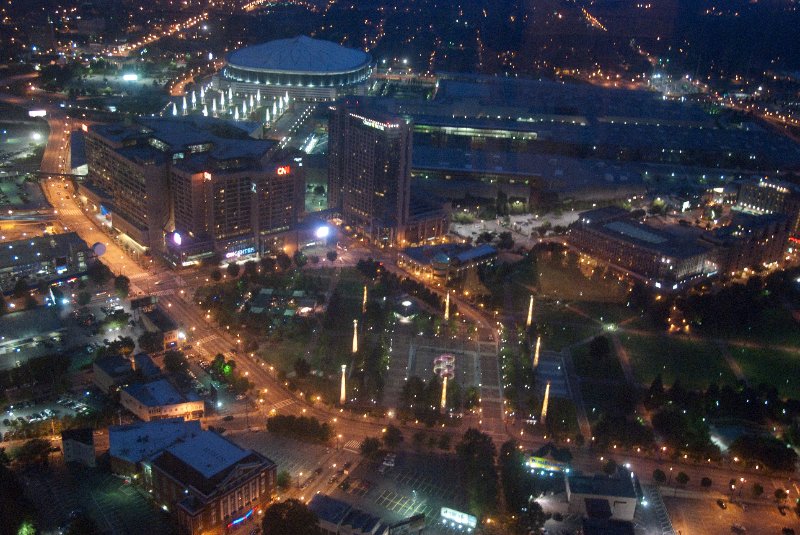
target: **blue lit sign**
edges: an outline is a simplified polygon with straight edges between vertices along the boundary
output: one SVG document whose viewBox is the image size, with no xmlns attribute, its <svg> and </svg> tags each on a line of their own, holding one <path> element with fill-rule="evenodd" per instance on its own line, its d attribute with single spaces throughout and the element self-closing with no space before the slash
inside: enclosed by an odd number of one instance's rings
<svg viewBox="0 0 800 535">
<path fill-rule="evenodd" d="M 250 509 L 246 514 L 239 518 L 234 520 L 226 526 L 230 528 L 239 524 L 243 522 L 249 518 L 253 515 L 253 509 Z"/>
</svg>

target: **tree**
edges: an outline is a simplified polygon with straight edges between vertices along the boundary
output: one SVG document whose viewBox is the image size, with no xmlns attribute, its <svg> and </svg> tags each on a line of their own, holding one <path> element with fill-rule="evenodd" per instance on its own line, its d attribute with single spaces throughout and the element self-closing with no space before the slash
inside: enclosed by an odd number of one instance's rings
<svg viewBox="0 0 800 535">
<path fill-rule="evenodd" d="M 752 493 L 755 498 L 758 498 L 762 496 L 764 492 L 764 487 L 760 484 L 755 482 L 752 489 Z"/>
<path fill-rule="evenodd" d="M 244 265 L 244 274 L 251 278 L 257 275 L 258 269 L 258 264 L 253 260 L 247 260 Z"/>
<path fill-rule="evenodd" d="M 383 435 L 383 442 L 385 446 L 389 449 L 393 449 L 397 447 L 402 442 L 404 438 L 401 430 L 393 425 L 388 425 L 384 434 Z"/>
<path fill-rule="evenodd" d="M 379 453 L 381 444 L 379 439 L 374 437 L 366 437 L 360 445 L 360 451 L 363 456 L 367 457 L 372 458 L 376 457 Z"/>
<path fill-rule="evenodd" d="M 701 479 L 701 483 L 700 483 L 702 487 L 707 489 L 711 487 L 712 485 L 712 481 L 709 477 L 704 477 Z"/>
<path fill-rule="evenodd" d="M 296 359 L 293 366 L 295 373 L 298 378 L 303 378 L 307 376 L 311 371 L 311 366 L 307 360 L 301 357 Z"/>
<path fill-rule="evenodd" d="M 240 272 L 240 267 L 237 263 L 233 262 L 231 262 L 227 265 L 226 270 L 226 272 L 229 277 L 234 278 L 238 277 L 238 276 Z"/>
<path fill-rule="evenodd" d="M 70 522 L 69 526 L 65 532 L 66 535 L 99 535 L 101 532 L 92 518 L 85 514 L 79 514 L 75 519 Z"/>
<path fill-rule="evenodd" d="M 210 278 L 215 282 L 219 282 L 222 278 L 222 274 L 219 269 L 215 269 L 210 273 Z"/>
<path fill-rule="evenodd" d="M 164 366 L 168 372 L 177 374 L 186 370 L 189 364 L 187 359 L 181 351 L 175 350 L 169 350 L 164 355 Z"/>
<path fill-rule="evenodd" d="M 43 465 L 47 465 L 48 460 L 51 447 L 49 441 L 39 438 L 35 438 L 27 441 L 15 451 L 14 457 L 16 461 L 24 466 Z"/>
<path fill-rule="evenodd" d="M 0 292 L 0 316 L 4 315 L 7 311 L 7 304 L 3 295 Z"/>
<path fill-rule="evenodd" d="M 288 489 L 291 484 L 291 476 L 289 472 L 285 470 L 281 470 L 283 471 L 278 472 L 276 479 L 276 485 L 279 489 L 284 490 Z"/>
<path fill-rule="evenodd" d="M 785 489 L 781 488 L 779 488 L 774 491 L 774 495 L 775 499 L 779 502 L 783 502 L 788 497 L 788 493 Z"/>
<path fill-rule="evenodd" d="M 534 533 L 538 533 L 542 528 L 547 519 L 547 516 L 539 503 L 535 501 L 531 501 L 528 507 L 529 527 Z"/>
<path fill-rule="evenodd" d="M 279 252 L 276 257 L 276 262 L 280 270 L 284 271 L 288 270 L 291 266 L 292 260 L 287 254 L 283 252 Z"/>
<path fill-rule="evenodd" d="M 307 506 L 297 499 L 289 499 L 283 502 L 273 504 L 265 511 L 262 523 L 262 535 L 321 535 L 321 531 L 318 525 L 318 517 Z"/>
<path fill-rule="evenodd" d="M 15 298 L 19 299 L 24 297 L 29 294 L 29 288 L 27 280 L 23 278 L 19 278 L 15 284 L 13 290 L 13 294 Z"/>
<path fill-rule="evenodd" d="M 603 472 L 609 476 L 613 475 L 617 472 L 618 466 L 616 462 L 612 459 L 610 459 L 603 465 Z"/>
<path fill-rule="evenodd" d="M 4 467 L 9 465 L 10 463 L 10 458 L 6 452 L 5 448 L 0 448 L 0 467 Z"/>
<path fill-rule="evenodd" d="M 308 258 L 300 250 L 296 250 L 293 256 L 294 264 L 299 268 L 303 267 L 308 263 Z"/>
<path fill-rule="evenodd" d="M 688 475 L 684 472 L 682 472 L 682 471 L 678 473 L 676 477 L 676 481 L 679 485 L 684 486 L 688 483 L 690 479 Z"/>
<path fill-rule="evenodd" d="M 163 334 L 158 332 L 144 332 L 137 340 L 138 345 L 141 350 L 150 353 L 155 353 L 163 350 Z"/>
<path fill-rule="evenodd" d="M 667 478 L 665 472 L 660 469 L 655 469 L 653 472 L 653 480 L 658 484 L 664 484 L 667 480 Z"/>
<path fill-rule="evenodd" d="M 77 298 L 77 302 L 79 306 L 84 306 L 88 305 L 91 301 L 91 294 L 87 291 L 82 291 L 78 293 Z"/>
<path fill-rule="evenodd" d="M 506 231 L 505 232 L 501 232 L 498 236 L 497 249 L 511 249 L 514 245 L 514 241 L 511 232 Z"/>
<path fill-rule="evenodd" d="M 498 491 L 498 480 L 497 473 L 494 467 L 496 454 L 495 446 L 490 436 L 485 434 L 474 428 L 470 428 L 465 433 L 462 439 L 456 446 L 456 451 L 464 473 L 469 509 L 475 511 L 480 515 L 496 510 Z"/>
<path fill-rule="evenodd" d="M 130 279 L 124 275 L 120 275 L 114 278 L 114 287 L 117 294 L 121 299 L 125 299 L 129 295 L 130 287 Z"/>
<path fill-rule="evenodd" d="M 99 261 L 95 261 L 87 270 L 87 274 L 89 277 L 95 284 L 100 285 L 105 284 L 113 275 L 110 269 L 103 263 Z"/>
<path fill-rule="evenodd" d="M 264 273 L 270 273 L 275 271 L 276 266 L 276 262 L 274 258 L 267 256 L 262 256 L 260 260 L 261 268 Z"/>
<path fill-rule="evenodd" d="M 337 251 L 331 250 L 326 253 L 326 256 L 329 261 L 333 262 L 338 259 L 338 255 Z"/>
<path fill-rule="evenodd" d="M 438 444 L 438 448 L 442 450 L 446 451 L 450 450 L 451 444 L 451 438 L 450 434 L 443 434 L 439 436 Z"/>
</svg>

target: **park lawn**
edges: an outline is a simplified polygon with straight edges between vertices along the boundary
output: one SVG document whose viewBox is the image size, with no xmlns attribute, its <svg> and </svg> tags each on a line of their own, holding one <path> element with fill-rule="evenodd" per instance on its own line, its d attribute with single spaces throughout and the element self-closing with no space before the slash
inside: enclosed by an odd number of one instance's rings
<svg viewBox="0 0 800 535">
<path fill-rule="evenodd" d="M 589 355 L 589 343 L 572 348 L 572 359 L 577 374 L 583 378 L 610 381 L 619 381 L 624 382 L 624 374 L 612 344 L 612 353 L 610 357 L 607 361 L 601 361 Z"/>
<path fill-rule="evenodd" d="M 564 261 L 562 257 L 545 253 L 537 257 L 538 279 L 540 294 L 554 299 L 576 301 L 611 302 L 623 302 L 627 296 L 627 285 L 619 281 L 617 277 L 610 273 L 603 277 L 586 277 L 575 264 Z"/>
<path fill-rule="evenodd" d="M 781 396 L 800 400 L 800 378 L 797 374 L 798 366 L 800 366 L 800 354 L 794 354 L 784 351 L 762 348 L 746 348 L 729 345 L 731 355 L 741 368 L 748 382 L 753 386 L 763 383 L 776 387 Z"/>
<path fill-rule="evenodd" d="M 597 321 L 606 324 L 617 324 L 638 315 L 628 306 L 626 301 L 618 302 L 595 302 L 585 301 L 573 303 L 573 306 L 585 313 Z"/>
<path fill-rule="evenodd" d="M 278 370 L 286 372 L 291 372 L 295 361 L 300 357 L 304 355 L 307 345 L 306 339 L 299 340 L 285 339 L 280 341 L 270 341 L 262 343 L 257 352 L 258 356 L 268 364 L 273 366 Z"/>
<path fill-rule="evenodd" d="M 581 395 L 587 416 L 591 424 L 596 423 L 602 414 L 614 410 L 613 406 L 616 402 L 619 387 L 614 383 L 608 381 L 604 381 L 582 378 L 580 382 Z"/>
<path fill-rule="evenodd" d="M 541 302 L 534 305 L 534 320 L 538 325 L 543 334 L 542 345 L 543 349 L 558 351 L 564 348 L 580 342 L 600 333 L 601 326 L 594 321 L 579 314 L 567 308 L 562 304 L 557 304 L 553 302 Z"/>
<path fill-rule="evenodd" d="M 751 328 L 747 330 L 744 336 L 738 335 L 731 335 L 730 340 L 744 340 L 748 342 L 762 342 L 765 344 L 775 346 L 787 346 L 800 347 L 800 328 L 788 310 L 781 308 L 766 310 L 761 313 L 759 318 Z"/>
<path fill-rule="evenodd" d="M 660 372 L 664 385 L 671 385 L 678 377 L 684 387 L 694 389 L 705 389 L 712 381 L 721 384 L 732 384 L 736 382 L 735 377 L 725 361 L 721 351 L 713 342 L 697 341 L 663 335 L 650 336 L 632 335 L 621 333 L 620 339 L 629 356 L 635 379 L 643 385 L 649 385 Z"/>
</svg>

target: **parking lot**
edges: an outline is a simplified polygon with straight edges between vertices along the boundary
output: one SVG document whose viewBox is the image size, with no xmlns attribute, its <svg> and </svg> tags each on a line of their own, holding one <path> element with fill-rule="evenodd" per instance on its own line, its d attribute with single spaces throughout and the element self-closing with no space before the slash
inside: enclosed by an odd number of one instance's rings
<svg viewBox="0 0 800 535">
<path fill-rule="evenodd" d="M 171 534 L 172 528 L 167 516 L 154 506 L 139 488 L 131 485 L 100 468 L 68 467 L 58 465 L 51 468 L 26 473 L 23 478 L 27 494 L 39 511 L 39 522 L 43 531 L 54 530 L 61 525 L 72 511 L 83 511 L 93 518 L 103 532 L 134 535 L 143 534 Z"/>
<path fill-rule="evenodd" d="M 699 535 L 717 535 L 735 532 L 733 526 L 740 526 L 745 529 L 739 533 L 751 533 L 761 535 L 779 535 L 784 527 L 792 528 L 800 534 L 800 521 L 790 508 L 783 517 L 774 503 L 747 504 L 745 509 L 740 505 L 729 503 L 725 509 L 718 506 L 714 499 L 695 499 L 666 496 L 663 499 L 669 513 L 676 533 Z"/>
<path fill-rule="evenodd" d="M 93 411 L 91 398 L 82 399 L 77 396 L 69 396 L 65 395 L 55 400 L 37 402 L 31 401 L 25 401 L 3 407 L 0 422 L 0 432 L 4 438 L 8 432 L 17 430 L 26 426 L 69 416 L 85 415 Z"/>
</svg>

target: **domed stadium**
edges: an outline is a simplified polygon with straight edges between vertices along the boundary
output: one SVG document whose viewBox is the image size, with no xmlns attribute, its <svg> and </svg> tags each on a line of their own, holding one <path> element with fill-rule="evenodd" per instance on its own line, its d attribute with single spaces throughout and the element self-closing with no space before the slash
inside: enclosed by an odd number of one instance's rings
<svg viewBox="0 0 800 535">
<path fill-rule="evenodd" d="M 231 87 L 235 93 L 260 93 L 267 96 L 281 96 L 288 92 L 293 99 L 310 101 L 331 100 L 345 94 L 364 94 L 367 82 L 372 72 L 372 56 L 362 51 L 343 47 L 335 43 L 311 38 L 305 35 L 293 38 L 277 40 L 237 50 L 228 55 L 225 67 L 215 81 L 220 89 Z"/>
</svg>

